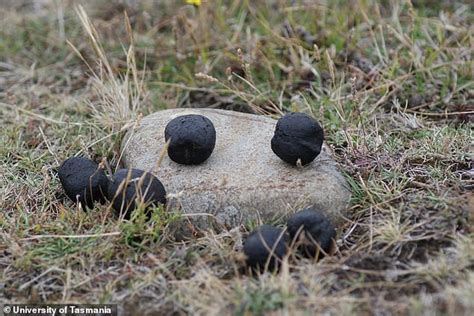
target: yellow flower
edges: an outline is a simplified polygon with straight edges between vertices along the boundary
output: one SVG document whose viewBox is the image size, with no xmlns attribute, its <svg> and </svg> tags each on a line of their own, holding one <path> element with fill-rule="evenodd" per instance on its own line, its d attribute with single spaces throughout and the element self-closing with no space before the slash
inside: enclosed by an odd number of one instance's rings
<svg viewBox="0 0 474 316">
<path fill-rule="evenodd" d="M 187 5 L 188 4 L 191 4 L 197 6 L 201 5 L 201 0 L 186 0 Z"/>
</svg>

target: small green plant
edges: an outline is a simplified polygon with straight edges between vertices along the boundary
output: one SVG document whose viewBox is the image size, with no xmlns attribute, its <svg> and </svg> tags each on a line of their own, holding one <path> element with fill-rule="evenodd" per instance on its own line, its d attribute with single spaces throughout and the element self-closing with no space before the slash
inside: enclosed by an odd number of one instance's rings
<svg viewBox="0 0 474 316">
<path fill-rule="evenodd" d="M 270 312 L 278 309 L 282 307 L 285 301 L 285 296 L 278 291 L 270 289 L 263 289 L 257 288 L 247 291 L 243 291 L 240 295 L 239 304 L 234 314 L 239 316 L 252 315 L 261 315 L 266 312 Z"/>
<path fill-rule="evenodd" d="M 125 220 L 121 221 L 119 228 L 122 234 L 122 241 L 127 245 L 138 249 L 143 248 L 145 244 L 155 243 L 163 237 L 165 233 L 166 226 L 180 219 L 179 213 L 167 211 L 165 207 L 161 205 L 151 207 L 147 207 L 142 203 L 137 203 L 137 207 L 133 212 L 130 220 Z"/>
</svg>

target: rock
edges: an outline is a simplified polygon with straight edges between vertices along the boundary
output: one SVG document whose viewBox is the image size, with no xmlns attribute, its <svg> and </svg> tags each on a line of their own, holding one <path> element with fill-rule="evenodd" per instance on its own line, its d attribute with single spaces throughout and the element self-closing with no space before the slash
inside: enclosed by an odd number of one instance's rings
<svg viewBox="0 0 474 316">
<path fill-rule="evenodd" d="M 162 204 L 166 204 L 166 192 L 162 183 L 153 175 L 137 169 L 119 169 L 113 176 L 108 187 L 108 193 L 107 193 L 109 201 L 112 201 L 112 205 L 117 216 L 122 216 L 126 219 L 130 218 L 133 211 L 136 207 L 136 200 L 137 198 L 145 204 L 147 209 L 153 205 Z"/>
<path fill-rule="evenodd" d="M 103 169 L 100 168 L 98 164 L 91 160 L 83 157 L 70 157 L 62 163 L 58 171 L 58 176 L 62 186 L 67 196 L 74 202 L 80 202 L 83 207 L 92 208 L 95 202 L 104 203 L 107 192 L 108 180 Z"/>
<path fill-rule="evenodd" d="M 140 169 L 154 173 L 166 187 L 169 207 L 180 209 L 194 226 L 201 229 L 214 228 L 231 228 L 249 222 L 260 221 L 284 220 L 298 209 L 313 206 L 323 211 L 336 227 L 342 222 L 342 215 L 348 204 L 350 197 L 350 191 L 344 178 L 337 170 L 336 164 L 330 156 L 328 148 L 324 145 L 320 155 L 311 163 L 301 168 L 287 164 L 272 152 L 271 141 L 277 120 L 264 116 L 212 109 L 171 109 L 155 113 L 143 118 L 135 129 L 128 132 L 122 144 L 124 162 L 127 167 Z M 174 118 L 186 114 L 197 114 L 206 116 L 213 122 L 216 132 L 216 146 L 211 156 L 201 165 L 180 165 L 171 160 L 165 154 L 158 169 L 157 163 L 165 143 L 163 132 L 167 123 Z M 187 224 L 186 232 L 191 230 Z"/>
<path fill-rule="evenodd" d="M 265 224 L 258 227 L 252 232 L 250 233 L 243 246 L 243 251 L 245 255 L 247 266 L 253 269 L 263 271 L 268 264 L 268 270 L 272 271 L 279 267 L 282 259 L 286 254 L 288 245 L 289 237 L 282 229 Z"/>
</svg>

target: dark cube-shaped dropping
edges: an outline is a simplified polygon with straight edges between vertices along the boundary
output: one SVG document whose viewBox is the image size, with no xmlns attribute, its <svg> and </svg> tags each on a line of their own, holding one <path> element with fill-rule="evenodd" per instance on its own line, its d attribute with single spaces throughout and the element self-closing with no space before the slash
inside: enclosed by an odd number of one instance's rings
<svg viewBox="0 0 474 316">
<path fill-rule="evenodd" d="M 313 258 L 317 256 L 322 257 L 324 252 L 329 253 L 334 239 L 336 236 L 335 230 L 329 219 L 320 211 L 313 208 L 306 208 L 290 216 L 287 222 L 287 230 L 291 238 L 298 245 L 304 256 Z M 320 252 L 319 246 L 324 251 Z"/>
<path fill-rule="evenodd" d="M 142 170 L 136 169 L 119 169 L 114 175 L 108 189 L 108 199 L 112 201 L 112 205 L 115 211 L 117 216 L 122 216 L 126 219 L 130 218 L 131 214 L 137 207 L 137 200 L 143 202 L 147 211 L 151 205 L 166 204 L 166 192 L 162 183 L 153 175 Z"/>
<path fill-rule="evenodd" d="M 318 122 L 307 114 L 293 112 L 285 115 L 278 120 L 273 137 L 271 141 L 271 147 L 274 153 L 285 162 L 295 165 L 299 159 L 302 165 L 310 164 L 321 152 L 324 137 L 324 133 L 322 128 Z"/>
<path fill-rule="evenodd" d="M 243 250 L 246 257 L 246 262 L 248 266 L 254 270 L 263 270 L 268 262 L 268 270 L 274 270 L 280 266 L 280 262 L 287 252 L 288 235 L 281 229 L 268 225 L 261 225 L 252 232 L 250 233 L 243 246 Z"/>
<path fill-rule="evenodd" d="M 168 123 L 165 129 L 165 140 L 169 141 L 168 152 L 170 159 L 180 164 L 191 165 L 201 164 L 210 157 L 214 149 L 216 141 L 216 132 L 213 123 L 207 118 L 201 115 L 189 114 L 191 115 L 183 115 L 175 118 Z"/>
<path fill-rule="evenodd" d="M 95 202 L 105 203 L 105 197 L 107 193 L 108 179 L 104 171 L 98 164 L 91 160 L 83 157 L 72 157 L 65 160 L 60 167 L 58 171 L 59 180 L 66 194 L 72 201 L 81 203 L 83 207 L 92 208 Z"/>
</svg>

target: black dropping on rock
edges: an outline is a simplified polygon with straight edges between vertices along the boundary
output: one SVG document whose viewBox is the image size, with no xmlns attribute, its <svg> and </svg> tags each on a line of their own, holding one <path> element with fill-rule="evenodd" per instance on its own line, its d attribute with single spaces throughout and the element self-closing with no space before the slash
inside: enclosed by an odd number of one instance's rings
<svg viewBox="0 0 474 316">
<path fill-rule="evenodd" d="M 112 201 L 112 205 L 115 211 L 117 216 L 122 215 L 125 219 L 129 219 L 133 211 L 136 207 L 136 200 L 143 201 L 147 208 L 153 205 L 162 204 L 166 204 L 166 192 L 163 185 L 154 175 L 138 169 L 119 169 L 113 176 L 108 188 L 108 199 Z"/>
<path fill-rule="evenodd" d="M 303 166 L 311 162 L 320 154 L 324 138 L 324 133 L 322 128 L 316 120 L 304 113 L 293 112 L 285 115 L 278 120 L 273 137 L 271 141 L 271 147 L 274 153 L 284 161 L 291 164 L 295 165 L 300 158 Z"/>
<path fill-rule="evenodd" d="M 248 266 L 255 270 L 263 270 L 268 260 L 268 268 L 270 271 L 274 270 L 280 266 L 280 260 L 284 257 L 287 252 L 287 243 L 289 239 L 287 234 L 281 229 L 268 225 L 261 225 L 252 232 L 250 233 L 243 246 L 243 250 L 246 257 L 246 262 Z"/>
<path fill-rule="evenodd" d="M 75 202 L 79 201 L 83 207 L 93 208 L 94 202 L 98 202 L 102 203 L 106 201 L 105 197 L 107 193 L 108 179 L 103 169 L 100 168 L 98 164 L 91 160 L 83 157 L 72 157 L 65 160 L 60 167 L 58 171 L 59 180 L 66 194 L 71 200 Z"/>
<path fill-rule="evenodd" d="M 300 247 L 298 247 L 306 257 L 314 258 L 319 254 L 320 259 L 324 254 L 319 250 L 318 246 L 326 253 L 330 253 L 333 241 L 336 236 L 335 230 L 329 219 L 322 212 L 312 208 L 306 208 L 290 216 L 287 222 L 287 230 L 291 238 Z"/>
<path fill-rule="evenodd" d="M 195 165 L 202 163 L 211 155 L 214 149 L 216 141 L 216 132 L 213 123 L 207 118 L 201 115 L 190 114 L 177 117 L 169 122 L 165 129 L 165 139 L 166 141 L 170 140 L 168 151 L 169 158 L 180 164 Z"/>
</svg>

